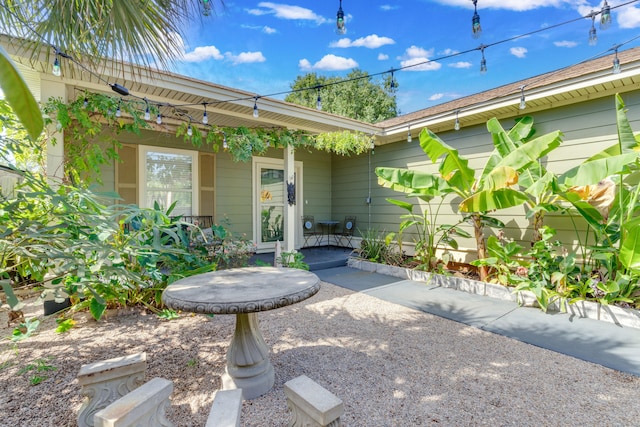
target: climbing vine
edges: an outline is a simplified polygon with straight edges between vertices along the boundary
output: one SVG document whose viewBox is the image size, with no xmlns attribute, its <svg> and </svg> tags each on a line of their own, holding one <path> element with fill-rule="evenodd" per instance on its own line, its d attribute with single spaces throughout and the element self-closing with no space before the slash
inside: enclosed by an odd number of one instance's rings
<svg viewBox="0 0 640 427">
<path fill-rule="evenodd" d="M 65 145 L 65 163 L 69 172 L 67 177 L 76 183 L 82 181 L 89 182 L 99 180 L 99 167 L 118 159 L 117 152 L 120 145 L 117 136 L 122 132 L 131 132 L 138 135 L 142 129 L 157 129 L 149 120 L 144 118 L 146 111 L 155 119 L 160 112 L 157 105 L 147 104 L 144 100 L 134 101 L 124 101 L 120 98 L 104 94 L 82 93 L 72 102 L 66 103 L 59 99 L 50 99 L 45 106 L 45 111 L 56 124 L 57 130 L 64 130 L 66 136 L 73 142 Z M 217 127 L 193 122 L 185 112 L 176 109 L 176 115 L 171 117 L 180 119 L 183 123 L 176 128 L 175 135 L 194 147 L 208 146 L 213 152 L 228 151 L 235 161 L 246 162 L 254 156 L 264 155 L 269 148 L 312 148 L 341 155 L 355 155 L 364 153 L 370 149 L 372 136 L 361 132 L 342 131 L 313 135 L 303 131 L 280 128 Z"/>
</svg>

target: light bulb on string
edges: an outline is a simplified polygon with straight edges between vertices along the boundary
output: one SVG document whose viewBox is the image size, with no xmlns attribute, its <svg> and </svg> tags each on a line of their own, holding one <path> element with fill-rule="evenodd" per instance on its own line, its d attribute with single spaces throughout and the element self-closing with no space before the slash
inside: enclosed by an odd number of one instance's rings
<svg viewBox="0 0 640 427">
<path fill-rule="evenodd" d="M 228 149 L 228 143 L 226 138 L 226 134 L 223 133 L 223 149 L 226 150 Z"/>
<path fill-rule="evenodd" d="M 61 68 L 60 64 L 59 55 L 57 52 L 56 54 L 52 68 L 52 74 L 57 77 L 60 77 L 61 75 Z"/>
<path fill-rule="evenodd" d="M 258 111 L 257 101 L 258 97 L 255 97 L 254 105 L 253 110 L 253 117 L 255 118 L 259 118 L 259 109 Z"/>
<path fill-rule="evenodd" d="M 322 103 L 320 91 L 320 86 L 318 86 L 317 89 L 317 94 L 316 109 L 319 111 L 323 110 L 322 109 Z"/>
<path fill-rule="evenodd" d="M 208 116 L 206 108 L 206 103 L 203 104 L 204 108 L 204 111 L 202 121 L 203 124 L 208 124 Z"/>
<path fill-rule="evenodd" d="M 150 121 L 150 109 L 149 104 L 147 99 L 145 98 L 144 100 L 146 104 L 145 114 L 144 115 L 144 119 L 148 121 L 149 119 Z"/>
<path fill-rule="evenodd" d="M 460 130 L 460 122 L 458 117 L 459 113 L 459 111 L 456 111 L 456 116 L 454 126 L 454 130 L 456 131 Z"/>
<path fill-rule="evenodd" d="M 474 5 L 474 14 L 472 18 L 472 35 L 475 39 L 479 38 L 482 32 L 482 29 L 480 23 L 480 18 L 478 13 L 477 12 L 477 0 L 472 0 Z"/>
<path fill-rule="evenodd" d="M 118 118 L 122 117 L 121 116 L 121 105 L 120 107 L 121 101 L 119 101 L 118 104 L 115 115 Z"/>
<path fill-rule="evenodd" d="M 602 8 L 600 14 L 600 29 L 605 30 L 609 28 L 611 24 L 611 12 L 610 7 L 607 2 L 607 0 L 605 0 Z"/>
<path fill-rule="evenodd" d="M 394 71 L 396 71 L 392 68 L 390 71 L 391 75 L 390 83 L 390 87 L 391 91 L 394 91 L 396 88 L 396 84 L 394 76 Z"/>
<path fill-rule="evenodd" d="M 344 35 L 346 33 L 345 18 L 344 13 L 342 7 L 342 0 L 340 0 L 339 10 L 338 10 L 336 18 L 336 33 L 340 35 Z"/>
<path fill-rule="evenodd" d="M 191 122 L 190 122 L 187 129 L 187 134 L 188 136 L 192 136 L 193 134 L 192 125 L 191 127 Z"/>
<path fill-rule="evenodd" d="M 86 109 L 87 108 L 89 103 L 88 99 L 89 98 L 85 96 L 83 106 Z"/>
<path fill-rule="evenodd" d="M 487 71 L 487 65 L 486 60 L 484 55 L 484 51 L 486 47 L 487 46 L 481 45 L 480 47 L 482 58 L 481 56 L 480 71 L 481 74 L 485 74 Z"/>
<path fill-rule="evenodd" d="M 613 74 L 619 74 L 621 71 L 621 67 L 620 62 L 618 56 L 618 49 L 616 46 L 615 50 L 615 54 L 613 62 Z"/>
<path fill-rule="evenodd" d="M 211 13 L 212 6 L 211 5 L 210 0 L 202 0 L 203 6 L 203 15 L 205 16 L 209 16 Z"/>
<path fill-rule="evenodd" d="M 592 20 L 592 24 L 590 29 L 589 32 L 589 37 L 588 42 L 590 46 L 596 45 L 597 41 L 597 32 L 595 26 L 595 18 L 597 14 L 596 12 L 591 11 L 590 15 Z"/>
<path fill-rule="evenodd" d="M 156 119 L 156 123 L 159 125 L 163 124 L 162 123 L 162 116 L 160 112 L 158 112 Z"/>
<path fill-rule="evenodd" d="M 374 139 L 371 139 L 370 142 L 370 146 L 371 154 L 374 155 L 375 153 L 375 144 Z"/>
<path fill-rule="evenodd" d="M 520 87 L 521 91 L 521 95 L 520 100 L 519 109 L 522 110 L 526 109 L 526 101 L 524 91 L 524 86 L 522 86 Z"/>
<path fill-rule="evenodd" d="M 408 127 L 407 138 L 407 142 L 410 143 L 412 142 L 412 138 L 410 126 Z"/>
</svg>

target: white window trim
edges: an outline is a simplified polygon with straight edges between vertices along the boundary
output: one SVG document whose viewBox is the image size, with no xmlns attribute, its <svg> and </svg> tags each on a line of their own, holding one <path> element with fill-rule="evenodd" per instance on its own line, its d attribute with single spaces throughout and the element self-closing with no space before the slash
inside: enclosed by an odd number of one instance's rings
<svg viewBox="0 0 640 427">
<path fill-rule="evenodd" d="M 199 165 L 198 161 L 199 157 L 197 151 L 191 150 L 178 149 L 153 146 L 139 145 L 138 166 L 140 173 L 140 181 L 138 197 L 140 207 L 147 208 L 151 208 L 154 206 L 145 206 L 146 202 L 146 195 L 147 189 L 146 184 L 147 180 L 146 163 L 146 157 L 148 152 L 158 152 L 172 154 L 186 155 L 191 157 L 192 161 L 192 215 L 199 215 L 199 190 L 200 186 L 199 177 Z"/>
</svg>

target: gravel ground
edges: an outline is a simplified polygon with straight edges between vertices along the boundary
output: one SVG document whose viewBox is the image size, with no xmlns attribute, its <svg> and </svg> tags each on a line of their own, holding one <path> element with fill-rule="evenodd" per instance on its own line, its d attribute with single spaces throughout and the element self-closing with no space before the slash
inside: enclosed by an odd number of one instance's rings
<svg viewBox="0 0 640 427">
<path fill-rule="evenodd" d="M 264 396 L 242 403 L 242 426 L 287 426 L 288 413 L 282 384 L 304 373 L 343 400 L 346 412 L 342 419 L 345 426 L 634 426 L 640 423 L 639 378 L 361 294 L 324 283 L 318 295 L 296 305 L 260 314 L 261 327 L 275 368 L 275 387 Z M 165 321 L 154 315 L 137 312 L 110 316 L 99 322 L 79 318 L 78 327 L 63 335 L 55 334 L 55 320 L 49 319 L 42 324 L 37 335 L 15 346 L 3 340 L 0 355 L 0 426 L 75 426 L 75 413 L 81 405 L 80 389 L 75 378 L 82 364 L 144 351 L 148 361 L 147 379 L 161 377 L 172 380 L 175 386 L 169 418 L 178 426 L 205 426 L 214 391 L 221 387 L 220 375 L 224 372 L 225 354 L 234 326 L 234 317 L 224 315 L 212 317 L 184 314 L 177 320 Z M 31 372 L 20 374 L 20 369 L 39 360 L 57 369 L 41 373 L 48 377 L 38 385 L 30 385 Z M 10 336 L 12 329 L 3 322 L 2 337 Z"/>
</svg>

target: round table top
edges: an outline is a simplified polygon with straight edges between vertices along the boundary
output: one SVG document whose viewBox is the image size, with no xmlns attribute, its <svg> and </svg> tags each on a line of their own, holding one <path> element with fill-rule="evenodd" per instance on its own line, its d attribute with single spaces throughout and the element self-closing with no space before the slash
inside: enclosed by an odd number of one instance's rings
<svg viewBox="0 0 640 427">
<path fill-rule="evenodd" d="M 162 300 L 169 308 L 190 312 L 212 314 L 227 314 L 250 313 L 274 309 L 294 304 L 310 297 L 317 293 L 320 287 L 320 279 L 313 273 L 299 269 L 267 267 L 245 267 L 211 272 L 197 275 L 178 280 L 167 287 L 162 295 Z"/>
</svg>

